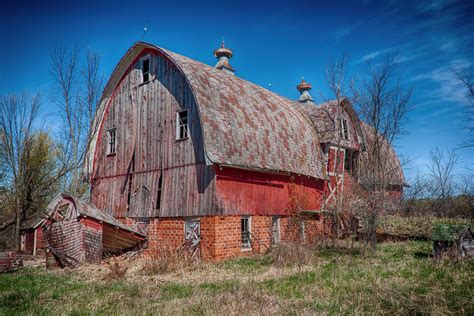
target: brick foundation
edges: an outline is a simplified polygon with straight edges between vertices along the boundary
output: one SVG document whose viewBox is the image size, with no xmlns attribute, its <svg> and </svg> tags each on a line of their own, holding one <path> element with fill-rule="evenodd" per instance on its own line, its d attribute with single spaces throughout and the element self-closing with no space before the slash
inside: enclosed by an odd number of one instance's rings
<svg viewBox="0 0 474 316">
<path fill-rule="evenodd" d="M 241 216 L 205 216 L 207 217 L 193 218 L 200 221 L 201 253 L 201 257 L 205 260 L 222 260 L 233 257 L 244 256 L 255 253 L 265 253 L 271 248 L 272 228 L 272 216 L 251 216 L 251 248 L 242 248 L 241 231 Z M 148 246 L 146 250 L 147 253 L 159 252 L 162 248 L 179 248 L 184 242 L 185 223 L 187 219 L 183 218 L 158 218 L 150 219 L 148 226 Z M 302 218 L 280 217 L 280 242 L 303 242 L 314 243 L 322 233 L 322 220 L 312 217 Z M 304 229 L 305 237 L 302 236 L 301 221 L 304 221 Z M 121 220 L 132 226 L 129 218 Z"/>
</svg>

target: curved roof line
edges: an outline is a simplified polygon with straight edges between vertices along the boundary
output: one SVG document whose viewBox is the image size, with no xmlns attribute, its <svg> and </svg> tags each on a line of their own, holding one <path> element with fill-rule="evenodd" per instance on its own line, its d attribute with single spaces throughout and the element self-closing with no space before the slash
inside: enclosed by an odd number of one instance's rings
<svg viewBox="0 0 474 316">
<path fill-rule="evenodd" d="M 263 171 L 286 172 L 305 175 L 316 178 L 325 179 L 324 171 L 317 133 L 307 116 L 294 106 L 294 102 L 254 84 L 199 62 L 145 42 L 137 42 L 127 52 L 118 63 L 105 87 L 93 124 L 94 131 L 85 167 L 86 175 L 91 175 L 96 145 L 104 115 L 116 88 L 138 56 L 147 48 L 157 51 L 171 61 L 183 75 L 193 94 L 202 128 L 204 151 L 208 162 L 233 166 L 239 168 L 259 169 Z"/>
<path fill-rule="evenodd" d="M 68 193 L 60 193 L 47 205 L 46 212 L 49 218 L 55 210 L 58 203 L 64 199 L 68 199 L 72 201 L 76 210 L 79 215 L 90 217 L 103 222 L 119 228 L 139 235 L 144 236 L 143 234 L 134 230 L 128 226 L 122 223 L 113 217 L 113 216 L 98 209 L 92 205 L 81 200 Z"/>
</svg>

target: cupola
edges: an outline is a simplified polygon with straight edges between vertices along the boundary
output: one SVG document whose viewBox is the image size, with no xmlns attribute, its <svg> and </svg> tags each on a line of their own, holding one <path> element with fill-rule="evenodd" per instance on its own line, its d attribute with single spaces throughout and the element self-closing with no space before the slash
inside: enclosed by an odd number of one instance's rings
<svg viewBox="0 0 474 316">
<path fill-rule="evenodd" d="M 312 88 L 312 85 L 308 83 L 302 77 L 302 79 L 301 83 L 297 85 L 297 89 L 300 93 L 300 95 L 298 99 L 298 102 L 304 103 L 309 102 L 314 102 L 314 100 L 309 93 L 309 92 Z"/>
<path fill-rule="evenodd" d="M 235 73 L 235 69 L 230 65 L 229 60 L 232 58 L 233 54 L 232 50 L 226 47 L 224 41 L 222 41 L 221 45 L 222 46 L 214 51 L 214 55 L 218 60 L 215 66 L 215 68 L 225 71 L 229 73 L 234 74 Z"/>
</svg>

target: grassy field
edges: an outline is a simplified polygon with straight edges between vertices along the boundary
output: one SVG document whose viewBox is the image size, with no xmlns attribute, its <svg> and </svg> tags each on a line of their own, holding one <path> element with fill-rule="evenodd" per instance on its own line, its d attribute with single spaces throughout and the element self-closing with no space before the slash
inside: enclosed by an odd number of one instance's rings
<svg viewBox="0 0 474 316">
<path fill-rule="evenodd" d="M 126 263 L 129 267 L 124 278 L 111 277 L 110 268 L 105 265 L 89 265 L 74 270 L 46 271 L 38 269 L 24 269 L 13 274 L 0 274 L 0 314 L 57 314 L 115 314 L 119 313 L 132 314 L 188 314 L 255 314 L 374 313 L 408 314 L 417 313 L 437 313 L 474 314 L 474 259 L 458 262 L 444 261 L 436 264 L 431 257 L 431 242 L 405 242 L 380 244 L 376 257 L 363 258 L 355 251 L 326 248 L 307 250 L 304 262 L 280 262 L 272 255 L 232 260 L 220 263 L 207 263 L 188 269 L 180 269 L 171 273 L 151 275 L 143 269 L 143 261 L 135 260 Z"/>
</svg>

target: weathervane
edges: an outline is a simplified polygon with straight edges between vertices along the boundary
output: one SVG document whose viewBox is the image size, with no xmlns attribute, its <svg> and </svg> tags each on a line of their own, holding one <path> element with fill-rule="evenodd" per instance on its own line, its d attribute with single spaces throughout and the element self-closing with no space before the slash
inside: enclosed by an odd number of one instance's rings
<svg viewBox="0 0 474 316">
<path fill-rule="evenodd" d="M 147 22 L 144 28 L 143 29 L 142 38 L 141 36 L 141 40 L 142 42 L 144 38 L 147 31 L 147 25 L 149 22 L 149 20 L 147 20 Z"/>
</svg>

